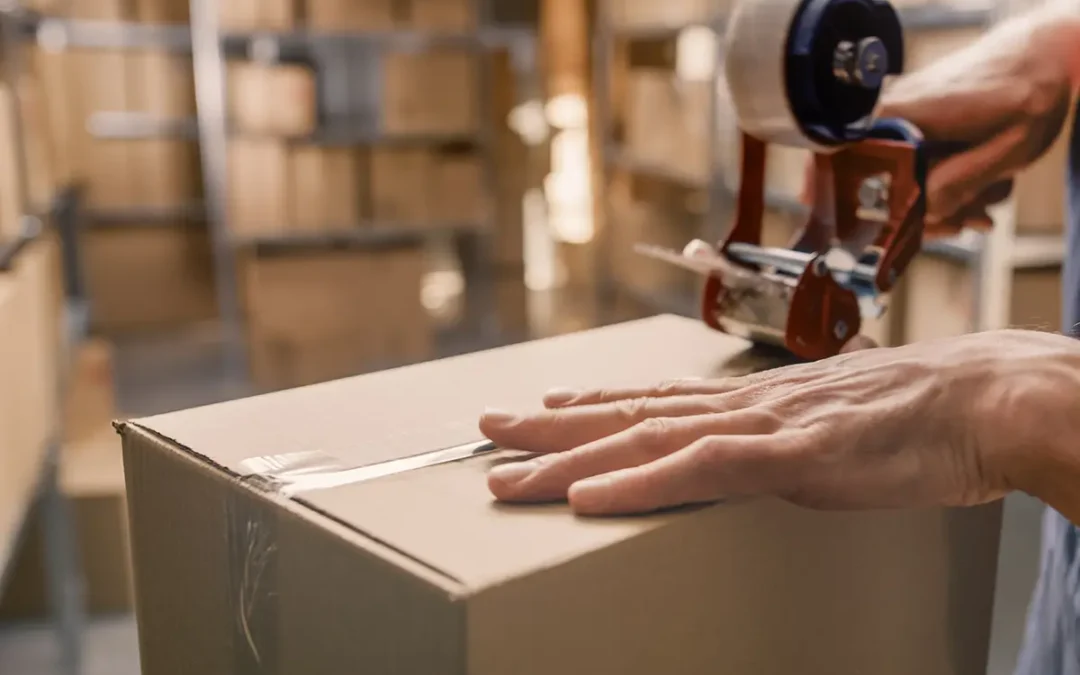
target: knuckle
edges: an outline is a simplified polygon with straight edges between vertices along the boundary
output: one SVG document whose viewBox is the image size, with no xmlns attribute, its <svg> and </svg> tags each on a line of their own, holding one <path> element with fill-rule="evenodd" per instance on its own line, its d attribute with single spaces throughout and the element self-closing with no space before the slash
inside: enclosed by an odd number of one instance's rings
<svg viewBox="0 0 1080 675">
<path fill-rule="evenodd" d="M 632 435 L 635 443 L 646 448 L 652 448 L 660 445 L 673 426 L 672 421 L 666 418 L 655 417 L 644 419 L 632 428 Z"/>
<path fill-rule="evenodd" d="M 661 396 L 667 396 L 679 394 L 686 390 L 687 382 L 685 379 L 669 379 L 658 384 L 655 388 L 656 395 Z"/>
<path fill-rule="evenodd" d="M 628 422 L 635 423 L 643 420 L 647 418 L 647 414 L 650 407 L 650 400 L 646 397 L 636 397 L 638 398 L 625 399 L 616 401 L 612 404 L 615 412 L 620 418 Z"/>
<path fill-rule="evenodd" d="M 785 423 L 785 418 L 772 408 L 757 408 L 752 410 L 748 411 L 748 420 L 752 430 L 758 434 L 771 434 L 776 432 L 783 428 Z"/>
</svg>

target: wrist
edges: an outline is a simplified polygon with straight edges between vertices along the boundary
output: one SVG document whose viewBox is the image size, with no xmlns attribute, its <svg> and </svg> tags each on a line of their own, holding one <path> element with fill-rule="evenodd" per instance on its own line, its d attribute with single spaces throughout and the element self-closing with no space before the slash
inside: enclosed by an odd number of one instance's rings
<svg viewBox="0 0 1080 675">
<path fill-rule="evenodd" d="M 1007 427 L 1003 430 L 1000 424 L 988 424 L 986 430 L 998 437 L 994 456 L 1000 460 L 1001 472 L 1008 486 L 1027 493 L 1059 511 L 1073 522 L 1080 524 L 1080 395 L 1080 340 L 1047 334 L 1040 340 L 1039 351 L 1026 360 L 1012 361 L 998 377 L 1000 392 L 992 398 L 998 403 L 990 413 Z"/>
</svg>

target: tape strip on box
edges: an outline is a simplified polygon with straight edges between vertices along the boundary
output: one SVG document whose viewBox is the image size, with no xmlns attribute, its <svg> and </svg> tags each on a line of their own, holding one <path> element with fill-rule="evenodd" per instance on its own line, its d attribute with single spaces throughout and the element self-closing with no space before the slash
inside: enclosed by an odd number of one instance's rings
<svg viewBox="0 0 1080 675">
<path fill-rule="evenodd" d="M 276 675 L 279 671 L 279 631 L 280 623 L 277 575 L 279 560 L 279 514 L 274 505 L 257 492 L 266 492 L 290 498 L 303 493 L 358 483 L 488 454 L 497 450 L 495 444 L 485 439 L 403 458 L 361 466 L 350 466 L 327 453 L 312 451 L 253 457 L 241 463 L 240 481 L 256 490 L 231 490 L 225 501 L 227 533 L 229 552 L 229 589 L 233 620 L 233 674 L 238 675 Z"/>
</svg>

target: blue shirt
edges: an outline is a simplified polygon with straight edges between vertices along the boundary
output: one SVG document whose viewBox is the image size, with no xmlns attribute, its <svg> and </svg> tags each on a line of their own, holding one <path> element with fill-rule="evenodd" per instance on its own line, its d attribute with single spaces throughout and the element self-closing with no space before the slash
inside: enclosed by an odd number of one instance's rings
<svg viewBox="0 0 1080 675">
<path fill-rule="evenodd" d="M 1043 548 L 1040 565 L 1040 576 L 1029 611 L 1024 645 L 1018 662 L 1017 675 L 1080 675 L 1080 529 L 1052 510 L 1047 510 L 1043 523 Z M 1078 115 L 1072 131 L 1071 148 L 1068 170 L 1069 191 L 1067 199 L 1066 248 L 1062 282 L 1063 312 L 1063 332 L 1080 337 L 1080 216 L 1080 115 Z"/>
</svg>

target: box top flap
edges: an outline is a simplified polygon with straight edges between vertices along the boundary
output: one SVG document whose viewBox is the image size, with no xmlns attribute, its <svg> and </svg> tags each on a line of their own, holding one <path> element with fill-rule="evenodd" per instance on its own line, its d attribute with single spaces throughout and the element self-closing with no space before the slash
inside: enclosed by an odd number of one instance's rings
<svg viewBox="0 0 1080 675">
<path fill-rule="evenodd" d="M 761 360 L 747 359 L 736 365 L 748 348 L 746 342 L 713 331 L 696 321 L 672 316 L 662 316 L 298 389 L 137 420 L 137 424 L 238 475 L 247 475 L 245 459 L 311 453 L 331 457 L 341 466 L 360 467 L 482 440 L 476 422 L 487 405 L 522 413 L 540 408 L 542 394 L 553 386 L 619 387 L 646 384 L 675 377 L 721 375 L 754 370 Z M 295 498 L 469 586 L 483 585 L 600 548 L 659 524 L 664 518 L 594 521 L 573 519 L 559 506 L 522 509 L 495 504 L 485 486 L 484 471 L 493 458 L 481 457 L 468 461 L 406 472 L 365 482 L 300 494 Z"/>
</svg>

